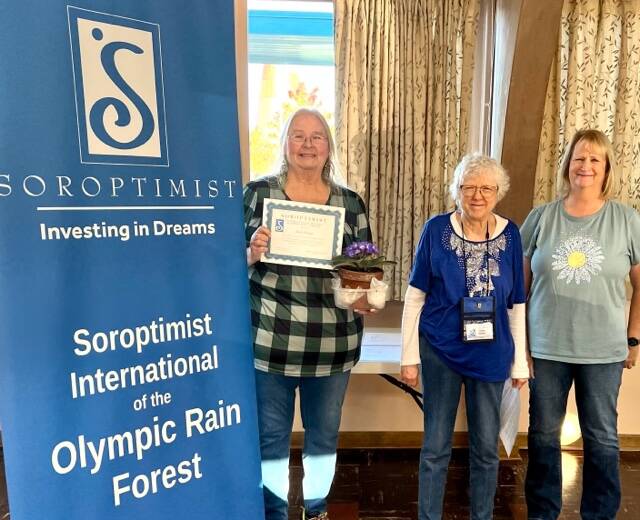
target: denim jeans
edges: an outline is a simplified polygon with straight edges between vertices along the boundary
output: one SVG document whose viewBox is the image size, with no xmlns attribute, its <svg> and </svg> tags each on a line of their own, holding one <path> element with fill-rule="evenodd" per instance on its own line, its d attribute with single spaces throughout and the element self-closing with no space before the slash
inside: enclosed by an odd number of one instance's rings
<svg viewBox="0 0 640 520">
<path fill-rule="evenodd" d="M 448 466 L 451 452 L 452 438 L 462 385 L 464 384 L 469 437 L 470 494 L 471 518 L 475 520 L 490 520 L 492 516 L 499 461 L 498 451 L 499 417 L 501 399 L 504 382 L 485 382 L 461 375 L 449 368 L 433 350 L 426 339 L 421 334 L 420 341 L 424 403 L 424 434 L 419 467 L 419 520 L 441 519 Z M 469 348 L 483 348 L 477 345 Z"/>
<path fill-rule="evenodd" d="M 580 512 L 583 520 L 602 519 L 614 519 L 620 504 L 619 457 L 617 429 L 617 402 L 623 367 L 623 363 L 595 364 L 573 364 L 534 358 L 534 379 L 530 380 L 530 422 L 528 436 L 528 466 L 525 484 L 525 491 L 529 519 L 555 519 L 559 516 L 562 505 L 562 482 L 560 433 L 566 410 L 567 398 L 571 385 L 575 381 L 575 395 L 584 448 L 583 489 Z"/>
<path fill-rule="evenodd" d="M 256 381 L 264 498 L 266 520 L 288 520 L 289 460 L 290 439 L 294 415 L 295 391 L 299 391 L 302 423 L 305 430 L 303 452 L 303 492 L 305 509 L 309 518 L 326 511 L 327 504 L 326 499 L 334 477 L 336 460 L 336 447 L 342 407 L 350 373 L 346 372 L 324 377 L 293 377 L 268 373 L 256 370 Z"/>
</svg>

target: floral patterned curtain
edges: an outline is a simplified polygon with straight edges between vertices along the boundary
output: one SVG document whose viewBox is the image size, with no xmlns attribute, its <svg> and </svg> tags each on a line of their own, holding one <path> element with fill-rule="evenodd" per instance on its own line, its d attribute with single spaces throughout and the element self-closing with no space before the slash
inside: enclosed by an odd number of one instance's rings
<svg viewBox="0 0 640 520">
<path fill-rule="evenodd" d="M 619 185 L 615 198 L 640 210 L 640 0 L 566 0 L 563 9 L 557 56 L 549 81 L 535 182 L 534 206 L 556 198 L 558 186 L 557 174 L 563 151 L 575 131 L 584 127 L 592 127 L 602 130 L 612 141 L 616 156 Z"/>
<path fill-rule="evenodd" d="M 397 262 L 391 282 L 393 299 L 401 299 L 405 292 L 415 248 L 426 218 L 452 207 L 447 195 L 447 187 L 455 166 L 467 147 L 474 55 L 480 0 L 335 0 L 336 76 L 336 134 L 338 155 L 348 184 L 363 197 L 369 210 L 374 237 L 387 257 Z"/>
</svg>

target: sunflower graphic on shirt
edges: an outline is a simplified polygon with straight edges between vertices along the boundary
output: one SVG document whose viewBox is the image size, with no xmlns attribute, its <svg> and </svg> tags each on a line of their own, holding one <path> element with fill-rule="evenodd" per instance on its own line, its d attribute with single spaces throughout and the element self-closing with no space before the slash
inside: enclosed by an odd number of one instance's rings
<svg viewBox="0 0 640 520">
<path fill-rule="evenodd" d="M 552 256 L 553 260 L 552 265 L 553 270 L 559 271 L 557 278 L 559 280 L 565 280 L 567 284 L 574 282 L 578 285 L 583 282 L 587 283 L 591 282 L 592 276 L 596 276 L 602 269 L 601 265 L 605 257 L 600 246 L 591 237 L 579 235 L 575 235 L 563 241 L 559 245 Z"/>
</svg>

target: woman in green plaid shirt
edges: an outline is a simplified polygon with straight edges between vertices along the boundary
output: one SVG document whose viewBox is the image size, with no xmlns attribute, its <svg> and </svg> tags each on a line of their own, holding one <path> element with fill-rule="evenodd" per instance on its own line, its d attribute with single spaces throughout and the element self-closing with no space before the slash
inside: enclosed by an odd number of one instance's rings
<svg viewBox="0 0 640 520">
<path fill-rule="evenodd" d="M 288 519 L 289 447 L 294 414 L 295 390 L 299 390 L 301 414 L 305 433 L 303 452 L 304 477 L 303 482 L 304 505 L 303 518 L 327 519 L 326 500 L 335 472 L 336 446 L 342 406 L 351 369 L 359 359 L 363 325 L 361 317 L 335 306 L 331 285 L 331 273 L 326 270 L 260 262 L 261 256 L 267 249 L 270 233 L 262 224 L 263 202 L 266 198 L 345 207 L 343 248 L 356 241 L 371 240 L 371 234 L 363 201 L 357 194 L 336 182 L 335 148 L 326 119 L 316 110 L 300 109 L 290 118 L 282 134 L 282 164 L 280 172 L 248 183 L 244 191 L 244 204 L 252 322 L 266 520 L 284 520 Z"/>
</svg>

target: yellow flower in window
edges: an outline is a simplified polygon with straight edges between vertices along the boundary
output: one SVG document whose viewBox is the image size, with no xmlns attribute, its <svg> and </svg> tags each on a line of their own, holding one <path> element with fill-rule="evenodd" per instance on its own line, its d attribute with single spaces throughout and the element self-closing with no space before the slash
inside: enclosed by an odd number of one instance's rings
<svg viewBox="0 0 640 520">
<path fill-rule="evenodd" d="M 551 267 L 555 270 L 559 271 L 558 280 L 565 279 L 567 284 L 573 281 L 577 284 L 591 281 L 591 277 L 599 273 L 602 269 L 601 264 L 605 257 L 600 246 L 593 239 L 584 236 L 576 235 L 562 242 L 552 256 L 554 260 Z"/>
</svg>

